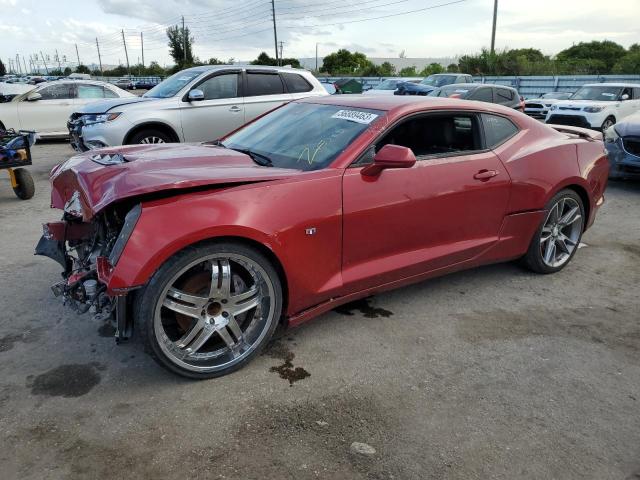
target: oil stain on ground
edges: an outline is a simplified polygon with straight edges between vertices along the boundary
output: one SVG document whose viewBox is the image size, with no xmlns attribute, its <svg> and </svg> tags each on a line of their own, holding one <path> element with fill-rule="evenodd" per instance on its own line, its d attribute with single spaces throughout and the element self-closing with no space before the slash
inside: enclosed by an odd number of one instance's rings
<svg viewBox="0 0 640 480">
<path fill-rule="evenodd" d="M 32 395 L 57 396 L 67 398 L 84 396 L 102 381 L 99 371 L 106 369 L 103 365 L 96 362 L 88 364 L 72 364 L 62 365 L 52 369 L 31 379 L 27 378 L 27 386 L 31 388 Z"/>
<path fill-rule="evenodd" d="M 110 338 L 115 336 L 116 329 L 114 325 L 109 322 L 105 322 L 98 330 L 98 332 L 99 336 L 104 337 Z"/>
<path fill-rule="evenodd" d="M 270 371 L 278 373 L 281 378 L 289 381 L 290 387 L 294 383 L 310 376 L 310 373 L 301 367 L 293 367 L 293 360 L 296 356 L 285 344 L 280 341 L 275 341 L 268 346 L 264 354 L 272 358 L 283 360 L 283 364 L 270 368 Z"/>
<path fill-rule="evenodd" d="M 36 341 L 39 337 L 39 332 L 36 330 L 29 330 L 19 334 L 11 334 L 0 337 L 0 352 L 4 352 L 8 351 L 12 349 L 16 343 L 32 343 Z"/>
<path fill-rule="evenodd" d="M 381 317 L 388 318 L 394 314 L 390 311 L 383 308 L 371 306 L 369 298 L 366 298 L 345 304 L 334 309 L 334 311 L 343 315 L 352 316 L 354 315 L 354 311 L 358 311 L 367 318 L 377 318 Z"/>
</svg>

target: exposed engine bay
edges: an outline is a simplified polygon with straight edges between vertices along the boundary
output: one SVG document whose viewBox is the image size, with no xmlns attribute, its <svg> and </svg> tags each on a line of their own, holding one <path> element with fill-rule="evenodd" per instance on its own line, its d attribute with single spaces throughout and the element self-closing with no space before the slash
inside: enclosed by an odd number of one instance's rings
<svg viewBox="0 0 640 480">
<path fill-rule="evenodd" d="M 126 295 L 114 295 L 107 292 L 106 282 L 109 272 L 120 256 L 140 214 L 140 205 L 116 205 L 103 211 L 92 218 L 90 222 L 83 222 L 77 191 L 65 205 L 62 221 L 43 224 L 43 234 L 34 253 L 52 258 L 63 267 L 62 280 L 51 287 L 54 295 L 62 297 L 65 305 L 69 306 L 79 314 L 89 312 L 97 320 L 113 320 L 117 322 L 116 339 L 123 340 L 129 336 L 131 327 L 127 325 L 124 318 L 118 319 L 118 315 L 123 316 L 126 303 Z M 119 307 L 121 312 L 116 315 Z"/>
</svg>

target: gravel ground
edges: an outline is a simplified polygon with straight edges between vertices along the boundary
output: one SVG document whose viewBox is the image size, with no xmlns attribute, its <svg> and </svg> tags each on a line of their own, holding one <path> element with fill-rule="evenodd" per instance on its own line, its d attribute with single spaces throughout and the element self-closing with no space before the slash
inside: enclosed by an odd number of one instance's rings
<svg viewBox="0 0 640 480">
<path fill-rule="evenodd" d="M 58 212 L 49 209 L 48 170 L 73 153 L 66 143 L 48 143 L 34 147 L 36 195 L 31 201 L 17 201 L 6 178 L 0 182 L 0 310 L 6 313 L 0 319 L 0 462 L 3 479 L 182 478 L 205 479 L 636 479 L 640 478 L 640 224 L 640 183 L 611 183 L 603 209 L 572 264 L 554 276 L 535 276 L 510 263 L 451 275 L 379 296 L 324 315 L 296 330 L 282 332 L 267 352 L 241 371 L 217 380 L 194 382 L 178 378 L 157 367 L 136 342 L 116 347 L 109 327 L 65 309 L 49 290 L 61 270 L 53 261 L 32 255 L 43 221 L 58 219 Z"/>
</svg>

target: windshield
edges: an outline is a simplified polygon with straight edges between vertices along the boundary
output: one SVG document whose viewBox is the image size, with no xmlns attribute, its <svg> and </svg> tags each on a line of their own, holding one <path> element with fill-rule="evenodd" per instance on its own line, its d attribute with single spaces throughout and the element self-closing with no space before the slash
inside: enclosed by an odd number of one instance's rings
<svg viewBox="0 0 640 480">
<path fill-rule="evenodd" d="M 622 87 L 602 86 L 583 86 L 570 97 L 573 100 L 586 100 L 609 101 L 617 101 L 622 91 Z"/>
<path fill-rule="evenodd" d="M 454 75 L 431 75 L 424 79 L 420 83 L 424 85 L 439 87 L 450 84 L 454 83 L 457 77 Z"/>
<path fill-rule="evenodd" d="M 547 93 L 542 95 L 540 98 L 543 99 L 566 99 L 568 98 L 572 95 L 568 93 L 556 92 L 550 92 L 552 93 Z"/>
<path fill-rule="evenodd" d="M 394 90 L 396 89 L 399 82 L 398 80 L 385 80 L 375 87 L 373 88 L 376 90 Z"/>
<path fill-rule="evenodd" d="M 195 70 L 197 71 L 185 71 L 179 72 L 169 77 L 144 94 L 143 97 L 164 98 L 172 97 L 175 95 L 191 81 L 202 73 L 202 71 Z"/>
<path fill-rule="evenodd" d="M 268 157 L 274 167 L 295 169 L 307 171 L 325 168 L 356 138 L 385 113 L 381 111 L 350 107 L 304 103 L 291 103 L 263 117 L 223 140 L 223 146 L 233 149 L 254 152 L 259 155 Z"/>
</svg>

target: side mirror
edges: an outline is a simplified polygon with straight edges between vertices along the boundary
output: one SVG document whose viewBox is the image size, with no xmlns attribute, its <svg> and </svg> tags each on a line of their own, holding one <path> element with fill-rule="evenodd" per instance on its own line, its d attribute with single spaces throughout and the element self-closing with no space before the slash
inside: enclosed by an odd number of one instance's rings
<svg viewBox="0 0 640 480">
<path fill-rule="evenodd" d="M 41 94 L 37 92 L 33 92 L 27 96 L 26 100 L 31 102 L 32 101 L 36 101 L 41 99 L 42 97 L 42 95 Z"/>
<path fill-rule="evenodd" d="M 630 98 L 628 94 L 624 93 L 626 94 L 624 94 L 621 96 L 621 100 L 628 100 Z"/>
<path fill-rule="evenodd" d="M 198 89 L 193 89 L 189 91 L 188 95 L 188 99 L 190 102 L 195 101 L 201 101 L 205 99 L 203 90 Z"/>
<path fill-rule="evenodd" d="M 373 163 L 364 167 L 361 171 L 361 174 L 365 176 L 377 176 L 385 169 L 410 168 L 417 162 L 414 154 L 410 148 L 391 144 L 387 144 L 375 155 Z"/>
</svg>

